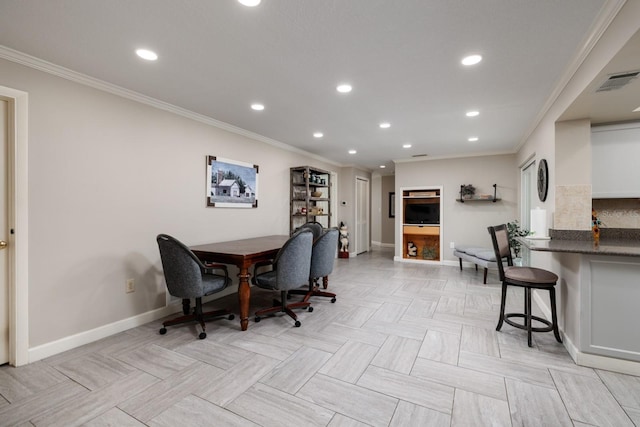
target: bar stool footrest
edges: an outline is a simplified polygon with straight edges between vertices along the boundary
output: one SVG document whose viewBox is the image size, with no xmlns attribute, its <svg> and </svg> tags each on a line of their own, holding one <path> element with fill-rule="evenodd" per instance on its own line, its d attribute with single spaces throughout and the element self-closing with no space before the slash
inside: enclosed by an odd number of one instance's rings
<svg viewBox="0 0 640 427">
<path fill-rule="evenodd" d="M 526 315 L 521 313 L 505 313 L 504 318 L 504 322 L 516 328 L 524 330 L 529 330 L 528 326 L 524 324 L 516 323 L 508 319 L 514 317 L 526 319 Z M 531 327 L 531 331 L 536 332 L 548 332 L 553 331 L 553 323 L 545 319 L 535 316 L 531 315 L 531 319 L 547 325 L 546 327 Z"/>
</svg>

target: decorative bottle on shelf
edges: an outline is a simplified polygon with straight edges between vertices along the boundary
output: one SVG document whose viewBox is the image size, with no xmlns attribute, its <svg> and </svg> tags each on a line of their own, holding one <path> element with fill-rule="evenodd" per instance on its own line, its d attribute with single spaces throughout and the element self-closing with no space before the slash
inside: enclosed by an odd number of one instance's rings
<svg viewBox="0 0 640 427">
<path fill-rule="evenodd" d="M 593 208 L 592 210 L 592 231 L 594 243 L 597 247 L 599 245 L 600 233 L 600 229 L 599 227 L 601 223 L 597 216 L 597 212 Z"/>
</svg>

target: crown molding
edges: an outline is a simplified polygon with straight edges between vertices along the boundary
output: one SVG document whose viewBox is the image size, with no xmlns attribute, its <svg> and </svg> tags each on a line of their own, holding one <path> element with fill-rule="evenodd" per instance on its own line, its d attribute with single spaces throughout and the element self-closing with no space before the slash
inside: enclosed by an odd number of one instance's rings
<svg viewBox="0 0 640 427">
<path fill-rule="evenodd" d="M 303 155 L 339 167 L 343 167 L 343 165 L 334 161 L 287 144 L 215 119 L 142 94 L 69 69 L 32 56 L 16 50 L 0 45 L 0 58 L 22 65 L 84 85 L 162 110 L 202 123 L 222 129 L 288 151 Z"/>
</svg>

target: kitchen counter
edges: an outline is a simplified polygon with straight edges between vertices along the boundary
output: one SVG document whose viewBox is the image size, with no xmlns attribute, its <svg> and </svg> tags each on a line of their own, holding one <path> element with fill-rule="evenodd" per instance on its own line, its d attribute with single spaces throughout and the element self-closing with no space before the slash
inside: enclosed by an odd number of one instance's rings
<svg viewBox="0 0 640 427">
<path fill-rule="evenodd" d="M 566 231 L 550 230 L 551 240 L 542 240 L 518 238 L 525 250 L 536 251 L 541 255 L 545 252 L 549 253 L 552 269 L 559 277 L 558 283 L 560 299 L 558 313 L 565 346 L 577 364 L 636 375 L 640 375 L 640 330 L 637 326 L 637 305 L 640 300 L 640 287 L 637 282 L 640 275 L 640 230 L 628 229 L 601 229 L 599 245 L 592 242 L 592 231 Z M 546 305 L 546 300 L 536 298 L 542 308 Z"/>
<path fill-rule="evenodd" d="M 601 239 L 599 244 L 596 245 L 592 240 L 565 240 L 559 239 L 543 240 L 529 239 L 519 237 L 518 240 L 527 248 L 534 251 L 559 252 L 574 253 L 594 255 L 627 256 L 640 257 L 640 240 L 618 239 Z"/>
</svg>

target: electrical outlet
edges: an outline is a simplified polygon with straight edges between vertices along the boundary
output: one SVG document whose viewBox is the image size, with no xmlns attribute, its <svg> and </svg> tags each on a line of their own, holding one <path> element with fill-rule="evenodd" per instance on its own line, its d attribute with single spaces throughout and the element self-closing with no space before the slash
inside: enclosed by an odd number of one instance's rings
<svg viewBox="0 0 640 427">
<path fill-rule="evenodd" d="M 125 289 L 126 293 L 131 293 L 135 291 L 135 282 L 133 278 L 131 278 L 126 280 L 126 287 Z"/>
<path fill-rule="evenodd" d="M 455 248 L 455 244 L 454 242 L 450 242 L 450 248 L 453 249 Z"/>
</svg>

